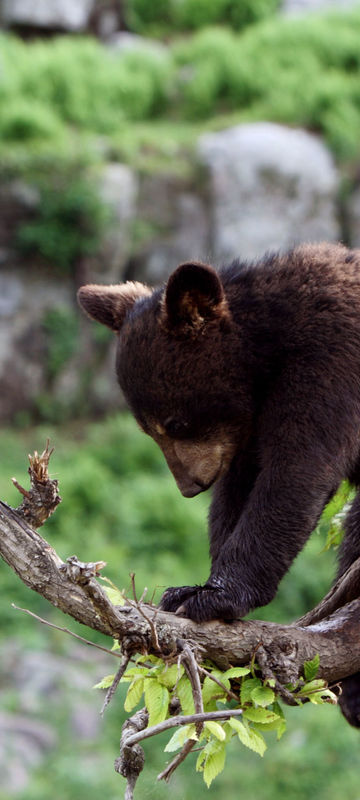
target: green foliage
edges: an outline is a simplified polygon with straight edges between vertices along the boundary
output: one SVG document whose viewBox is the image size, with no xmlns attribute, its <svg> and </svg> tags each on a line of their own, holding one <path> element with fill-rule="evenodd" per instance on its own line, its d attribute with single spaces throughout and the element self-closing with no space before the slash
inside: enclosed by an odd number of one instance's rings
<svg viewBox="0 0 360 800">
<path fill-rule="evenodd" d="M 313 128 L 323 132 L 336 153 L 343 158 L 349 157 L 358 151 L 360 124 L 359 64 L 358 43 L 360 16 L 358 12 L 346 15 L 304 18 L 296 20 L 280 19 L 252 27 L 240 37 L 228 30 L 216 29 L 203 30 L 175 48 L 175 56 L 182 69 L 179 75 L 184 76 L 180 97 L 184 114 L 193 118 L 210 114 L 223 109 L 243 110 L 247 119 L 266 119 Z"/>
<path fill-rule="evenodd" d="M 306 681 L 310 681 L 314 679 L 318 673 L 319 668 L 320 664 L 320 658 L 319 654 L 316 654 L 313 659 L 304 663 L 304 677 Z"/>
<path fill-rule="evenodd" d="M 46 335 L 47 361 L 47 368 L 48 376 L 50 380 L 54 379 L 64 366 L 77 350 L 78 344 L 78 315 L 73 311 L 66 307 L 59 307 L 47 311 L 44 316 L 42 324 Z"/>
<path fill-rule="evenodd" d="M 34 116 L 39 110 L 39 105 L 45 109 L 40 116 L 38 135 L 44 136 L 46 127 L 48 137 L 58 135 L 61 124 L 68 123 L 80 128 L 102 133 L 117 129 L 124 120 L 140 120 L 159 112 L 166 104 L 171 67 L 166 53 L 147 48 L 120 54 L 112 52 L 94 40 L 83 38 L 61 37 L 50 42 L 38 41 L 25 44 L 12 37 L 2 35 L 0 39 L 0 95 L 2 108 L 6 108 L 9 102 L 15 107 L 19 102 L 26 103 L 24 111 L 20 105 L 20 112 L 31 121 L 30 106 L 34 104 Z"/>
<path fill-rule="evenodd" d="M 99 248 L 101 237 L 107 223 L 107 213 L 95 188 L 90 181 L 81 177 L 64 180 L 56 179 L 41 186 L 41 197 L 36 216 L 31 222 L 24 223 L 18 228 L 17 243 L 19 250 L 24 254 L 38 254 L 61 272 L 70 272 L 80 257 L 93 254 Z"/>
<path fill-rule="evenodd" d="M 271 16 L 279 6 L 279 0 L 161 0 L 155 3 L 150 3 L 146 0 L 127 0 L 126 9 L 126 20 L 130 29 L 138 33 L 157 36 L 176 31 L 188 31 L 212 25 L 226 25 L 239 29 Z"/>
<path fill-rule="evenodd" d="M 218 710 L 231 710 L 232 716 L 225 721 L 205 720 L 200 731 L 191 719 L 184 719 L 165 746 L 165 752 L 173 752 L 181 748 L 189 740 L 199 743 L 200 751 L 196 764 L 196 770 L 202 772 L 207 787 L 224 768 L 228 744 L 235 735 L 244 746 L 263 757 L 267 744 L 263 734 L 275 730 L 279 740 L 286 729 L 285 717 L 274 691 L 269 685 L 270 681 L 262 682 L 259 677 L 250 674 L 254 667 L 237 667 L 221 671 L 210 666 L 201 674 L 203 707 L 205 714 Z M 170 664 L 154 656 L 141 655 L 137 658 L 135 666 L 128 668 L 121 680 L 129 683 L 124 705 L 125 711 L 130 712 L 140 703 L 145 703 L 149 715 L 148 722 L 149 728 L 171 718 L 170 700 L 178 700 L 184 717 L 194 713 L 193 689 L 189 678 L 179 660 Z M 304 664 L 304 677 L 297 682 L 296 686 L 288 687 L 297 703 L 301 705 L 304 700 L 310 700 L 313 704 L 336 703 L 337 699 L 324 680 L 315 678 L 320 664 L 319 656 L 315 656 L 313 660 Z M 110 688 L 114 678 L 113 674 L 103 679 L 95 688 Z"/>
<path fill-rule="evenodd" d="M 33 102 L 23 97 L 16 100 L 9 99 L 2 107 L 0 119 L 0 138 L 7 142 L 23 142 L 25 145 L 29 140 L 36 139 L 51 139 L 55 141 L 64 133 L 59 119 L 51 110 L 47 108 L 40 102 Z"/>
<path fill-rule="evenodd" d="M 186 126 L 194 134 L 191 124 L 198 120 L 205 126 L 224 127 L 232 122 L 266 119 L 292 125 L 300 125 L 322 133 L 339 159 L 350 159 L 358 154 L 360 137 L 360 63 L 358 43 L 360 31 L 360 11 L 292 19 L 274 16 L 275 0 L 206 0 L 165 0 L 152 4 L 145 0 L 130 0 L 127 12 L 133 28 L 140 31 L 196 29 L 193 34 L 170 42 L 168 48 L 141 42 L 133 49 L 115 52 L 90 39 L 66 36 L 51 41 L 24 43 L 4 33 L 0 39 L 0 158 L 15 169 L 29 160 L 49 159 L 49 146 L 57 159 L 59 152 L 71 159 L 75 150 L 99 160 L 103 157 L 94 137 L 102 135 L 102 154 L 113 147 L 116 155 L 132 159 L 134 151 L 139 164 L 143 155 L 162 149 L 159 134 L 143 136 L 145 121 L 161 118 L 168 126 L 163 147 L 180 152 Z"/>
</svg>

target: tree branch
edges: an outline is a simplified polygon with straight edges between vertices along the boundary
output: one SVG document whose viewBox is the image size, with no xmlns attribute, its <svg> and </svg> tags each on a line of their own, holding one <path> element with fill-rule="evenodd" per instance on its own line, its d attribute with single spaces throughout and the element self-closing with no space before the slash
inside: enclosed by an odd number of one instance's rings
<svg viewBox="0 0 360 800">
<path fill-rule="evenodd" d="M 84 563 L 72 556 L 64 563 L 52 546 L 35 530 L 34 514 L 23 512 L 23 503 L 17 511 L 0 501 L 0 554 L 26 585 L 43 596 L 53 605 L 83 624 L 123 642 L 126 652 L 146 652 L 165 655 L 179 653 L 179 641 L 195 648 L 200 659 L 209 659 L 221 668 L 249 663 L 256 647 L 260 644 L 267 655 L 267 665 L 282 683 L 295 682 L 301 673 L 304 661 L 312 659 L 317 652 L 320 656 L 320 676 L 332 683 L 360 670 L 360 641 L 359 630 L 360 608 L 360 558 L 346 573 L 318 606 L 292 625 L 279 625 L 270 622 L 247 620 L 225 624 L 218 620 L 200 624 L 160 610 L 149 604 L 114 606 L 97 579 L 104 562 Z M 54 496 L 58 498 L 56 481 L 51 481 L 47 474 L 49 451 L 48 444 L 43 454 L 30 459 L 31 490 L 36 496 L 35 504 L 38 510 L 38 526 L 54 509 Z M 40 510 L 38 484 L 40 484 L 43 507 Z"/>
<path fill-rule="evenodd" d="M 217 620 L 200 625 L 190 620 L 162 611 L 150 605 L 142 604 L 141 611 L 129 605 L 114 607 L 96 579 L 100 565 L 95 563 L 84 564 L 74 556 L 64 563 L 49 543 L 10 507 L 0 501 L 0 554 L 26 585 L 43 596 L 53 605 L 83 624 L 109 636 L 125 641 L 130 651 L 155 653 L 151 624 L 156 631 L 159 648 L 164 655 L 178 651 L 177 640 L 195 644 L 202 659 L 210 659 L 221 668 L 249 663 L 259 641 L 268 654 L 270 664 L 281 683 L 295 682 L 302 670 L 303 663 L 320 653 L 320 677 L 333 682 L 360 670 L 360 638 L 359 634 L 360 598 L 355 599 L 314 624 L 308 624 L 311 614 L 291 625 L 279 625 L 269 622 L 248 620 L 225 624 Z M 337 598 L 348 596 L 348 584 L 354 573 L 359 575 L 359 565 L 357 561 L 335 588 Z M 314 609 L 315 620 L 319 618 L 319 612 Z"/>
</svg>

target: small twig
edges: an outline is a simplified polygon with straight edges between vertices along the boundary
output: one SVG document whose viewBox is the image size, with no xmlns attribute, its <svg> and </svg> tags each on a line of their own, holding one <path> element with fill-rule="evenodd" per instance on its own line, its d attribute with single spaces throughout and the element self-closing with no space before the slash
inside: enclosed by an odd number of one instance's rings
<svg viewBox="0 0 360 800">
<path fill-rule="evenodd" d="M 162 780 L 169 781 L 171 776 L 180 764 L 184 761 L 188 754 L 192 751 L 196 741 L 192 739 L 186 741 L 181 750 L 178 754 L 157 777 L 158 781 Z"/>
<path fill-rule="evenodd" d="M 130 606 L 137 609 L 140 615 L 145 619 L 148 624 L 150 628 L 150 632 L 151 644 L 153 648 L 156 651 L 161 654 L 161 649 L 159 644 L 158 637 L 155 625 L 155 622 L 157 614 L 160 609 L 155 609 L 154 615 L 154 619 L 151 619 L 145 612 L 139 601 L 132 602 L 134 601 L 126 600 Z"/>
<path fill-rule="evenodd" d="M 31 498 L 30 492 L 23 487 L 21 485 L 14 476 L 12 479 L 11 478 L 13 484 L 23 496 L 29 499 Z"/>
<path fill-rule="evenodd" d="M 183 664 L 191 684 L 195 710 L 195 713 L 203 714 L 204 710 L 198 666 L 193 652 L 190 646 L 182 641 L 180 645 L 183 651 L 182 660 Z M 196 735 L 200 735 L 203 727 L 203 723 L 196 726 Z"/>
<path fill-rule="evenodd" d="M 133 595 L 134 600 L 138 607 L 139 600 L 138 602 L 138 600 L 136 592 L 135 579 L 135 573 L 133 572 L 130 573 L 131 583 Z"/>
<path fill-rule="evenodd" d="M 227 696 L 235 700 L 239 703 L 239 697 L 232 690 L 227 688 L 220 680 L 213 675 L 207 670 L 199 665 L 198 664 L 198 669 L 200 673 L 208 677 L 214 682 L 225 692 Z"/>
<path fill-rule="evenodd" d="M 140 604 L 145 602 L 145 598 L 148 590 L 147 587 L 144 587 L 144 588 L 139 601 Z"/>
<path fill-rule="evenodd" d="M 199 722 L 206 722 L 210 720 L 227 720 L 234 716 L 239 716 L 243 713 L 242 709 L 232 709 L 230 710 L 225 710 L 209 712 L 205 712 L 201 714 L 183 715 L 179 715 L 169 718 L 164 721 L 131 736 L 127 739 L 127 745 L 131 746 L 145 739 L 159 734 L 174 727 L 187 725 L 190 724 L 195 724 Z"/>
<path fill-rule="evenodd" d="M 99 714 L 103 715 L 105 710 L 111 701 L 115 693 L 119 683 L 123 675 L 126 670 L 130 660 L 130 655 L 125 652 L 122 657 L 121 663 L 117 671 L 112 684 L 108 689 L 105 698 L 103 705 Z"/>
<path fill-rule="evenodd" d="M 44 619 L 39 616 L 33 612 L 27 609 L 18 606 L 12 603 L 12 607 L 16 610 L 23 612 L 34 618 L 41 623 L 47 626 L 69 635 L 79 640 L 83 643 L 98 649 L 111 655 L 117 658 L 122 658 L 122 655 L 116 651 L 110 650 L 110 649 L 92 642 L 64 627 L 59 626 Z"/>
</svg>

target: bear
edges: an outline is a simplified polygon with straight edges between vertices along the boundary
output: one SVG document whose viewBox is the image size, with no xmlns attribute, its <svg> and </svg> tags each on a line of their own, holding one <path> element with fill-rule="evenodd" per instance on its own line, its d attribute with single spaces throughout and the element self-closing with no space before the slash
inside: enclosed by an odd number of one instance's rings
<svg viewBox="0 0 360 800">
<path fill-rule="evenodd" d="M 158 443 L 182 494 L 188 499 L 212 487 L 209 527 L 211 571 L 205 585 L 167 588 L 161 600 L 160 607 L 200 622 L 217 618 L 232 620 L 272 601 L 282 578 L 312 532 L 324 508 L 344 478 L 360 487 L 360 251 L 351 251 L 341 244 L 301 244 L 286 252 L 272 253 L 253 263 L 237 261 L 219 269 L 192 260 L 177 267 L 163 287 L 154 290 L 136 281 L 113 286 L 84 285 L 78 292 L 79 303 L 90 317 L 108 326 L 118 335 L 116 366 L 118 380 L 128 404 L 141 429 Z M 360 555 L 360 491 L 348 513 L 339 561 L 338 578 Z M 354 714 L 347 708 L 348 721 L 360 727 L 360 703 Z"/>
</svg>

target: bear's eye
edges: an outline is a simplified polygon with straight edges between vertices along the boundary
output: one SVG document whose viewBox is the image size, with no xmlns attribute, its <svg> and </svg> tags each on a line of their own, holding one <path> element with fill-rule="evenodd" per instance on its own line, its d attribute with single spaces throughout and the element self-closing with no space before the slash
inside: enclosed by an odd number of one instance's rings
<svg viewBox="0 0 360 800">
<path fill-rule="evenodd" d="M 168 418 L 164 424 L 166 431 L 167 435 L 173 438 L 184 438 L 189 435 L 189 423 L 179 419 L 173 418 Z"/>
</svg>

